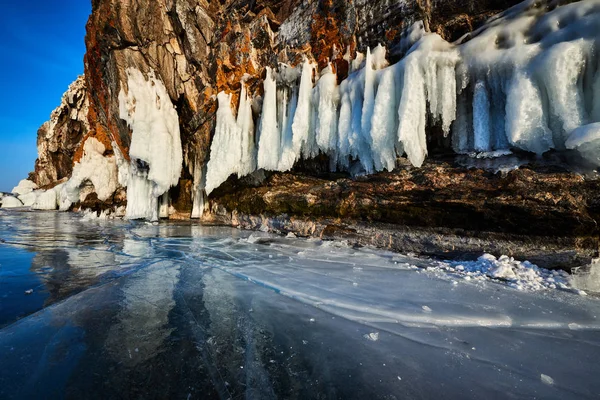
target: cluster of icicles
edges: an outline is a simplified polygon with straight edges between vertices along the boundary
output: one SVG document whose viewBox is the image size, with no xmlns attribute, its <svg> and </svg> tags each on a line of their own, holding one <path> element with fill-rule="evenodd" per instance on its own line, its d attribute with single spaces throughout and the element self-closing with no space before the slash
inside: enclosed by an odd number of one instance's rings
<svg viewBox="0 0 600 400">
<path fill-rule="evenodd" d="M 445 135 L 452 135 L 452 147 L 456 153 L 506 154 L 513 148 L 541 154 L 551 149 L 577 149 L 594 164 L 599 164 L 600 134 L 600 0 L 586 0 L 562 6 L 554 2 L 548 5 L 528 0 L 499 15 L 477 31 L 455 43 L 448 43 L 436 34 L 426 33 L 419 22 L 407 33 L 402 45 L 410 48 L 401 62 L 389 66 L 386 60 L 386 50 L 380 46 L 350 61 L 351 73 L 340 85 L 331 66 L 323 70 L 314 83 L 315 66 L 307 61 L 296 68 L 281 64 L 277 72 L 267 68 L 260 118 L 255 129 L 252 109 L 259 101 L 250 98 L 243 83 L 237 115 L 232 111 L 230 95 L 219 93 L 216 131 L 206 172 L 206 192 L 210 193 L 232 175 L 244 176 L 258 169 L 285 171 L 291 169 L 296 161 L 314 157 L 321 152 L 330 156 L 331 168 L 367 173 L 394 169 L 398 156 L 405 154 L 413 165 L 421 166 L 427 154 L 426 128 L 431 125 L 441 126 Z"/>
</svg>

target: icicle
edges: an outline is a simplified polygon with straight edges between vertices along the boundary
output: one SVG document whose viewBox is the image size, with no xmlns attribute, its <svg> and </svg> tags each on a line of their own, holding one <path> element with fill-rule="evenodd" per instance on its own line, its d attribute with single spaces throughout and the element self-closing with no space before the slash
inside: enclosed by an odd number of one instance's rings
<svg viewBox="0 0 600 400">
<path fill-rule="evenodd" d="M 168 218 L 169 216 L 169 194 L 170 193 L 166 192 L 159 199 L 159 213 L 158 217 L 161 218 Z"/>
<path fill-rule="evenodd" d="M 465 92 L 459 97 L 457 105 L 457 118 L 453 126 L 452 143 L 453 150 L 458 154 L 465 154 L 469 152 L 469 137 L 473 136 L 471 129 L 473 119 L 470 105 Z"/>
<path fill-rule="evenodd" d="M 209 162 L 207 164 L 206 187 L 206 193 L 209 194 L 216 188 L 226 181 L 231 174 L 239 174 L 241 165 L 242 155 L 242 132 L 236 121 L 231 108 L 231 94 L 228 95 L 221 91 L 217 96 L 218 102 L 217 119 L 214 138 L 211 147 Z"/>
<path fill-rule="evenodd" d="M 555 7 L 544 15 L 528 12 L 531 2 L 511 8 L 471 35 L 463 44 L 450 44 L 436 34 L 426 32 L 423 23 L 416 23 L 404 36 L 403 43 L 395 51 L 407 54 L 397 65 L 388 66 L 383 46 L 367 50 L 366 57 L 359 53 L 351 61 L 349 48 L 344 57 L 350 64 L 350 75 L 338 85 L 331 66 L 324 70 L 313 89 L 314 66 L 306 60 L 300 68 L 282 66 L 277 76 L 267 67 L 262 113 L 257 131 L 259 148 L 256 162 L 252 160 L 251 119 L 246 95 L 242 93 L 237 125 L 240 137 L 228 144 L 227 150 L 240 140 L 242 149 L 239 169 L 220 168 L 225 172 L 249 173 L 256 168 L 286 171 L 300 158 L 313 158 L 321 151 L 330 155 L 333 163 L 354 174 L 394 169 L 397 155 L 405 153 L 413 166 L 421 166 L 428 152 L 426 135 L 428 122 L 440 126 L 445 136 L 452 132 L 452 149 L 461 154 L 496 151 L 501 155 L 514 148 L 541 154 L 553 148 L 564 149 L 567 141 L 579 151 L 588 154 L 585 146 L 596 149 L 595 139 L 580 141 L 573 145 L 572 131 L 584 136 L 578 129 L 600 120 L 600 0 L 588 0 Z"/>
<path fill-rule="evenodd" d="M 337 76 L 329 65 L 323 72 L 315 88 L 315 101 L 318 105 L 317 121 L 316 126 L 316 143 L 323 152 L 333 154 L 337 149 L 338 135 L 338 116 L 339 94 L 337 83 Z"/>
<path fill-rule="evenodd" d="M 302 153 L 307 157 L 311 157 L 317 155 L 317 148 L 313 133 L 310 128 L 310 122 L 312 118 L 312 102 L 313 76 L 314 66 L 307 59 L 303 64 L 299 89 L 298 94 L 298 99 L 293 121 L 292 128 L 293 137 L 292 146 L 296 162 L 299 158 Z"/>
<path fill-rule="evenodd" d="M 592 88 L 592 99 L 593 99 L 592 103 L 591 120 L 594 122 L 600 122 L 600 58 L 599 56 L 597 63 L 598 64 Z"/>
<path fill-rule="evenodd" d="M 132 134 L 129 155 L 131 159 L 130 174 L 127 195 L 128 202 L 126 215 L 127 219 L 142 219 L 157 220 L 157 199 L 171 187 L 177 185 L 181 174 L 183 158 L 179 127 L 179 120 L 177 112 L 170 99 L 164 84 L 150 71 L 147 81 L 141 72 L 134 68 L 127 68 L 128 92 L 121 90 L 119 94 L 119 105 L 120 117 L 126 121 L 131 128 Z"/>
<path fill-rule="evenodd" d="M 375 104 L 375 93 L 376 79 L 375 72 L 373 69 L 373 62 L 370 50 L 368 48 L 363 72 L 364 78 L 364 94 L 362 107 L 361 124 L 361 133 L 364 143 L 361 147 L 365 147 L 370 146 L 372 142 L 371 133 L 371 124 L 373 116 L 373 111 Z M 367 174 L 373 173 L 373 163 L 369 162 L 361 158 L 361 162 Z M 358 155 L 364 157 L 364 153 L 366 153 L 367 149 L 363 149 Z M 374 156 L 370 150 L 371 156 L 368 161 Z"/>
<path fill-rule="evenodd" d="M 398 140 L 402 142 L 405 151 L 409 159 L 414 166 L 421 167 L 427 154 L 427 149 L 425 132 L 426 118 L 426 104 L 425 83 L 416 53 L 413 53 L 407 57 L 403 70 L 404 74 L 404 84 L 401 101 L 398 112 L 399 118 Z"/>
<path fill-rule="evenodd" d="M 191 218 L 196 219 L 202 218 L 204 213 L 205 203 L 205 179 L 204 179 L 206 175 L 203 166 L 197 162 L 194 166 L 193 177 L 193 183 L 192 200 L 193 202 Z"/>
<path fill-rule="evenodd" d="M 130 166 L 130 175 L 128 181 L 127 196 L 128 200 L 126 210 L 126 217 L 129 219 L 146 219 L 152 221 L 158 220 L 158 205 L 157 198 L 154 194 L 154 185 L 148 178 L 148 172 L 144 170 L 139 169 L 135 161 Z M 144 199 L 145 201 L 137 200 Z"/>
<path fill-rule="evenodd" d="M 548 94 L 549 102 L 550 129 L 554 132 L 554 141 L 561 149 L 569 133 L 579 126 L 587 124 L 584 106 L 583 91 L 580 78 L 586 63 L 586 55 L 590 52 L 588 43 L 580 39 L 576 41 L 561 43 L 554 46 L 542 55 L 543 59 L 542 63 L 538 69 L 541 74 L 543 82 Z"/>
<path fill-rule="evenodd" d="M 491 142 L 490 137 L 491 133 L 490 116 L 490 103 L 487 89 L 484 83 L 479 80 L 475 85 L 474 93 L 473 108 L 474 143 L 474 149 L 478 152 L 487 152 L 491 151 Z"/>
<path fill-rule="evenodd" d="M 285 106 L 285 115 L 280 119 L 281 135 L 281 154 L 278 169 L 280 171 L 288 171 L 293 167 L 300 153 L 295 151 L 293 139 L 293 125 L 298 105 L 298 93 L 299 89 L 297 84 L 298 76 L 297 70 L 288 66 L 284 66 L 282 74 L 285 75 L 283 79 L 285 87 L 286 93 L 290 93 L 289 101 Z"/>
<path fill-rule="evenodd" d="M 350 133 L 352 130 L 352 106 L 350 98 L 350 86 L 348 78 L 342 82 L 339 88 L 340 96 L 340 110 L 338 122 L 338 165 L 344 169 L 348 169 L 349 165 L 350 141 Z"/>
<path fill-rule="evenodd" d="M 267 67 L 266 78 L 264 82 L 264 95 L 260 127 L 257 162 L 258 169 L 274 170 L 278 170 L 280 148 L 281 146 L 280 136 L 277 118 L 277 90 L 276 83 L 271 68 Z"/>
<path fill-rule="evenodd" d="M 509 141 L 513 146 L 539 154 L 543 153 L 554 147 L 552 133 L 547 126 L 539 88 L 533 82 L 530 77 L 521 72 L 517 72 L 511 82 L 508 92 L 506 110 L 506 134 Z"/>
<path fill-rule="evenodd" d="M 390 171 L 394 169 L 396 161 L 396 156 L 395 145 L 398 128 L 398 107 L 396 81 L 396 69 L 390 68 L 382 72 L 379 83 L 372 113 L 371 128 L 371 146 L 375 168 L 378 171 L 386 170 Z"/>
<path fill-rule="evenodd" d="M 239 177 L 247 175 L 255 171 L 256 169 L 256 153 L 254 135 L 254 124 L 252 114 L 252 103 L 250 97 L 248 96 L 245 84 L 242 81 L 241 88 L 240 101 L 236 123 L 241 132 L 241 158 L 239 170 L 237 172 Z"/>
</svg>

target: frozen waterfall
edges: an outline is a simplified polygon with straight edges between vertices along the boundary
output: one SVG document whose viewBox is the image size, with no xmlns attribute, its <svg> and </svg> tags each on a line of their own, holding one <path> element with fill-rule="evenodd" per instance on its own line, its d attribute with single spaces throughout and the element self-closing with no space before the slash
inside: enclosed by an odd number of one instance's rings
<svg viewBox="0 0 600 400">
<path fill-rule="evenodd" d="M 157 220 L 159 216 L 159 199 L 173 186 L 177 185 L 181 173 L 183 158 L 179 127 L 179 118 L 162 81 L 156 78 L 153 72 L 148 73 L 148 79 L 136 68 L 127 68 L 128 91 L 121 90 L 119 94 L 120 117 L 127 122 L 132 131 L 132 136 L 129 154 L 131 160 L 127 182 L 127 200 L 126 219 L 140 219 Z"/>
</svg>

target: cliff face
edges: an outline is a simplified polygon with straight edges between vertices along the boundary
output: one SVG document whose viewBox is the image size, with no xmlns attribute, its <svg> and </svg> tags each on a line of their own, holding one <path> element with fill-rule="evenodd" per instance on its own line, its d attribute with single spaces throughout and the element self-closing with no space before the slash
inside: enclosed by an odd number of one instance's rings
<svg viewBox="0 0 600 400">
<path fill-rule="evenodd" d="M 452 40 L 472 30 L 492 15 L 515 4 L 516 0 L 394 1 L 385 0 L 367 1 L 302 0 L 266 1 L 210 1 L 188 0 L 154 2 L 102 0 L 93 2 L 93 12 L 88 23 L 86 41 L 88 50 L 85 60 L 87 84 L 92 88 L 91 101 L 95 114 L 89 121 L 114 138 L 125 154 L 131 139 L 129 130 L 119 115 L 118 93 L 127 83 L 126 69 L 133 66 L 146 74 L 153 70 L 164 84 L 172 101 L 178 108 L 187 166 L 191 170 L 195 161 L 206 160 L 216 106 L 214 95 L 221 91 L 232 92 L 239 96 L 241 78 L 246 74 L 253 92 L 259 93 L 262 89 L 258 83 L 265 73 L 265 67 L 276 67 L 278 63 L 299 64 L 305 55 L 318 62 L 320 68 L 326 67 L 329 61 L 335 61 L 339 80 L 344 79 L 348 70 L 348 62 L 344 57 L 347 47 L 354 56 L 357 49 L 362 52 L 381 44 L 392 50 L 399 43 L 405 30 L 418 20 L 424 20 L 427 28 Z M 392 51 L 391 57 L 400 56 Z"/>
<path fill-rule="evenodd" d="M 89 108 L 89 100 L 85 79 L 82 75 L 74 82 L 70 86 L 62 99 L 61 105 L 52 112 L 50 120 L 42 125 L 38 132 L 38 158 L 35 165 L 35 170 L 29 178 L 40 187 L 50 186 L 61 180 L 71 177 L 75 154 L 82 144 L 83 139 L 89 130 L 88 116 Z"/>
<path fill-rule="evenodd" d="M 320 74 L 333 73 L 336 94 L 353 71 L 370 68 L 370 56 L 376 70 L 403 59 L 412 44 L 428 33 L 438 33 L 429 50 L 443 55 L 453 46 L 446 42 L 465 43 L 491 17 L 517 4 L 517 0 L 162 0 L 92 0 L 93 11 L 87 24 L 85 74 L 70 87 L 61 105 L 38 133 L 39 158 L 30 180 L 49 188 L 72 175 L 74 166 L 87 172 L 100 153 L 114 170 L 107 179 L 121 205 L 127 188 L 127 214 L 133 218 L 196 218 L 254 228 L 335 238 L 353 238 L 354 242 L 429 253 L 480 250 L 537 258 L 548 265 L 574 265 L 597 254 L 598 243 L 597 215 L 600 191 L 596 182 L 557 166 L 526 155 L 516 163 L 529 164 L 527 169 L 499 175 L 479 169 L 470 170 L 457 164 L 447 152 L 490 151 L 497 145 L 481 139 L 482 123 L 499 126 L 496 113 L 508 109 L 506 97 L 494 104 L 495 92 L 507 92 L 508 83 L 499 84 L 492 78 L 506 73 L 502 67 L 490 72 L 489 64 L 471 77 L 475 82 L 461 82 L 463 72 L 449 56 L 453 74 L 444 78 L 444 66 L 433 67 L 433 79 L 425 72 L 423 101 L 423 123 L 428 130 L 420 145 L 432 156 L 420 169 L 395 156 L 406 152 L 413 165 L 419 156 L 407 143 L 388 158 L 395 170 L 356 179 L 352 164 L 342 173 L 329 173 L 335 153 L 302 149 L 303 159 L 296 158 L 292 173 L 259 172 L 240 180 L 233 177 L 206 198 L 207 165 L 217 130 L 226 141 L 235 129 L 248 129 L 250 142 L 258 144 L 253 127 L 262 124 L 261 110 L 271 95 L 278 103 L 299 96 L 300 71 L 285 67 L 308 65 L 310 90 Z M 78 172 L 80 179 L 56 190 L 56 203 L 66 210 L 79 200 L 98 209 L 112 205 L 106 192 L 99 203 L 97 193 L 103 181 Z M 512 30 L 495 32 L 493 21 L 484 31 L 496 36 L 488 39 L 499 52 L 510 47 L 510 42 L 535 43 L 541 39 L 533 28 L 512 36 Z M 443 91 L 446 80 L 453 80 L 456 71 L 453 106 L 452 137 L 448 136 L 445 105 L 439 105 L 439 119 L 434 113 L 433 89 Z M 527 1 L 516 9 L 532 21 L 566 2 Z M 538 153 L 535 146 L 518 138 L 510 142 L 511 147 Z M 600 108 L 600 95 L 584 94 L 587 109 Z M 277 93 L 265 93 L 272 74 L 277 74 Z M 554 26 L 561 27 L 573 21 L 566 11 Z M 560 260 L 544 261 L 544 253 L 563 252 Z M 535 116 L 536 108 L 525 109 L 531 98 L 524 97 L 523 115 Z M 464 139 L 459 139 L 461 118 L 469 120 Z M 546 88 L 532 100 L 548 105 Z M 360 95 L 367 97 L 368 84 L 364 75 Z M 277 115 L 279 130 L 289 109 Z M 224 148 L 215 163 L 227 158 L 230 149 Z M 368 52 L 380 44 L 388 53 Z M 398 98 L 393 111 L 398 131 Z M 509 13 L 501 23 L 506 24 L 517 18 Z M 474 105 L 461 115 L 464 102 Z M 332 108 L 340 115 L 339 97 Z M 600 63 L 592 55 L 587 65 Z M 313 120 L 305 126 L 318 131 Z M 422 112 L 416 107 L 404 116 Z M 351 164 L 362 156 L 350 155 Z M 593 72 L 586 75 L 592 87 Z M 388 75 L 405 73 L 397 68 Z M 237 110 L 237 124 L 230 109 Z M 581 19 L 591 11 L 577 13 Z M 543 252 L 538 243 L 548 243 Z M 590 10 L 596 1 L 587 0 Z"/>
<path fill-rule="evenodd" d="M 133 67 L 147 75 L 152 72 L 164 84 L 170 99 L 178 110 L 183 152 L 182 187 L 191 188 L 188 182 L 199 185 L 201 170 L 207 159 L 215 124 L 216 94 L 222 91 L 233 93 L 232 103 L 237 104 L 243 78 L 254 96 L 262 94 L 261 78 L 265 76 L 265 67 L 275 67 L 280 63 L 298 65 L 306 57 L 317 62 L 323 69 L 331 59 L 334 63 L 341 81 L 348 73 L 348 58 L 343 59 L 347 49 L 354 55 L 380 43 L 393 50 L 390 57 L 398 57 L 403 32 L 417 20 L 423 20 L 428 28 L 450 39 L 454 39 L 478 26 L 488 17 L 512 5 L 517 1 L 391 1 L 387 0 L 367 1 L 198 1 L 186 0 L 158 2 L 101 0 L 93 2 L 93 12 L 87 26 L 86 82 L 90 88 L 90 124 L 92 137 L 108 137 L 119 147 L 122 154 L 128 159 L 131 132 L 120 113 L 118 96 L 121 90 L 127 90 L 127 69 Z M 182 201 L 189 206 L 192 201 Z"/>
</svg>

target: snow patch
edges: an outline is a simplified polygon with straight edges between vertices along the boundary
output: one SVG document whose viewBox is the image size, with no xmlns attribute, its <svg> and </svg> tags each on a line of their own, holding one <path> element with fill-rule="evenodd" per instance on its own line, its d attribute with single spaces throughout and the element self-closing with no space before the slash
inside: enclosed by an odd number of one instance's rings
<svg viewBox="0 0 600 400">
<path fill-rule="evenodd" d="M 534 291 L 546 289 L 557 289 L 571 290 L 572 287 L 569 281 L 569 274 L 564 271 L 548 270 L 537 266 L 528 261 L 519 261 L 504 255 L 498 258 L 490 254 L 484 254 L 475 261 L 462 261 L 458 262 L 452 261 L 440 262 L 438 267 L 446 271 L 458 274 L 469 280 L 491 279 L 503 281 L 507 282 L 509 286 L 519 290 L 525 290 Z"/>
</svg>

